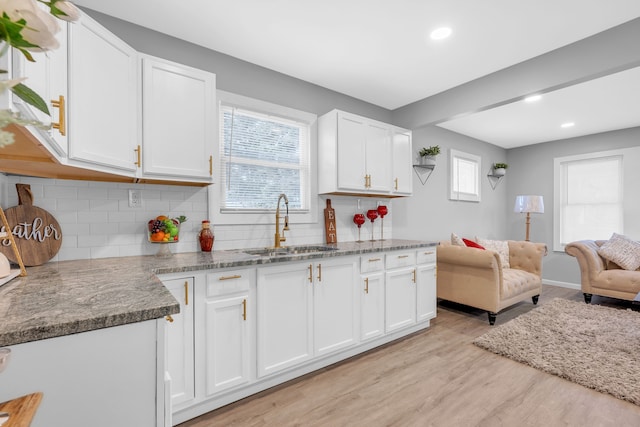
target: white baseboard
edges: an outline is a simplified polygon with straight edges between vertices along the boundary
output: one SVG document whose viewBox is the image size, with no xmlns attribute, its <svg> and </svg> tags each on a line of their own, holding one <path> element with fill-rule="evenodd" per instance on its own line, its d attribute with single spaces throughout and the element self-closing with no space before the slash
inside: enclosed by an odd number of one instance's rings
<svg viewBox="0 0 640 427">
<path fill-rule="evenodd" d="M 580 290 L 582 285 L 573 283 L 551 280 L 543 279 L 542 283 L 548 285 L 556 286 L 566 288 L 578 290 Z"/>
</svg>

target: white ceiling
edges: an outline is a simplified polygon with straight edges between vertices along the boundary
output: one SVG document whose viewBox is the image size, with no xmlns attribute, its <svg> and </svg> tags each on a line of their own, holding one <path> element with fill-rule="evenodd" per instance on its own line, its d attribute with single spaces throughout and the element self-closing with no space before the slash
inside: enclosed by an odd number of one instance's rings
<svg viewBox="0 0 640 427">
<path fill-rule="evenodd" d="M 76 0 L 76 4 L 110 15 L 354 97 L 367 102 L 392 110 L 574 42 L 640 16 L 640 0 L 540 0 L 534 1 L 492 0 L 336 0 L 309 1 L 299 0 L 185 0 L 178 2 L 171 0 Z M 446 40 L 432 41 L 428 36 L 432 30 L 443 25 L 451 26 L 454 34 Z M 525 144 L 510 137 L 500 141 L 484 129 L 486 137 L 479 138 L 495 144 Z M 474 135 L 469 115 L 469 123 L 449 123 L 451 127 L 459 126 Z"/>
</svg>

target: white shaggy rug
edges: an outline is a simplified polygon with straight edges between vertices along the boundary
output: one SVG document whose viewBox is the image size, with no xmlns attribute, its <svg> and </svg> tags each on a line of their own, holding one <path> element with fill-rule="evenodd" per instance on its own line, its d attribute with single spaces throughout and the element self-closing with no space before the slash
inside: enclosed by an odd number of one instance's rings
<svg viewBox="0 0 640 427">
<path fill-rule="evenodd" d="M 640 312 L 594 305 L 557 298 L 496 328 L 476 339 L 474 344 L 487 350 L 601 392 L 607 393 L 640 406 Z"/>
</svg>

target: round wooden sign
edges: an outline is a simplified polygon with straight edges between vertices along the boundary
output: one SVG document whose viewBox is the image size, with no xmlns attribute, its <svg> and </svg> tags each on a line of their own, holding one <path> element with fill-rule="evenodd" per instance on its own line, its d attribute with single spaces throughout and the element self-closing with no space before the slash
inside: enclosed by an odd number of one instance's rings
<svg viewBox="0 0 640 427">
<path fill-rule="evenodd" d="M 50 213 L 43 209 L 32 205 L 33 199 L 29 185 L 23 184 L 16 184 L 19 201 L 19 205 L 5 210 L 6 218 L 25 266 L 34 266 L 41 265 L 47 262 L 57 254 L 62 244 L 62 233 L 59 223 Z M 10 240 L 5 238 L 0 243 L 0 250 L 12 263 L 18 263 L 11 245 Z"/>
</svg>

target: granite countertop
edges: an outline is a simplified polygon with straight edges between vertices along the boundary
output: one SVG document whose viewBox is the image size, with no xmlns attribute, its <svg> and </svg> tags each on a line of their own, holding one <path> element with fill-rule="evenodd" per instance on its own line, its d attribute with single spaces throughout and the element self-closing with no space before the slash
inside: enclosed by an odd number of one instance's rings
<svg viewBox="0 0 640 427">
<path fill-rule="evenodd" d="M 40 266 L 27 268 L 27 277 L 19 277 L 0 287 L 0 347 L 120 325 L 155 319 L 179 312 L 179 304 L 156 275 L 192 271 L 267 264 L 308 259 L 351 255 L 373 252 L 436 246 L 436 242 L 390 239 L 380 242 L 348 242 L 331 245 L 336 249 L 322 252 L 269 256 L 251 255 L 239 250 L 181 253 L 165 258 L 150 256 L 140 256 L 54 262 Z"/>
</svg>

